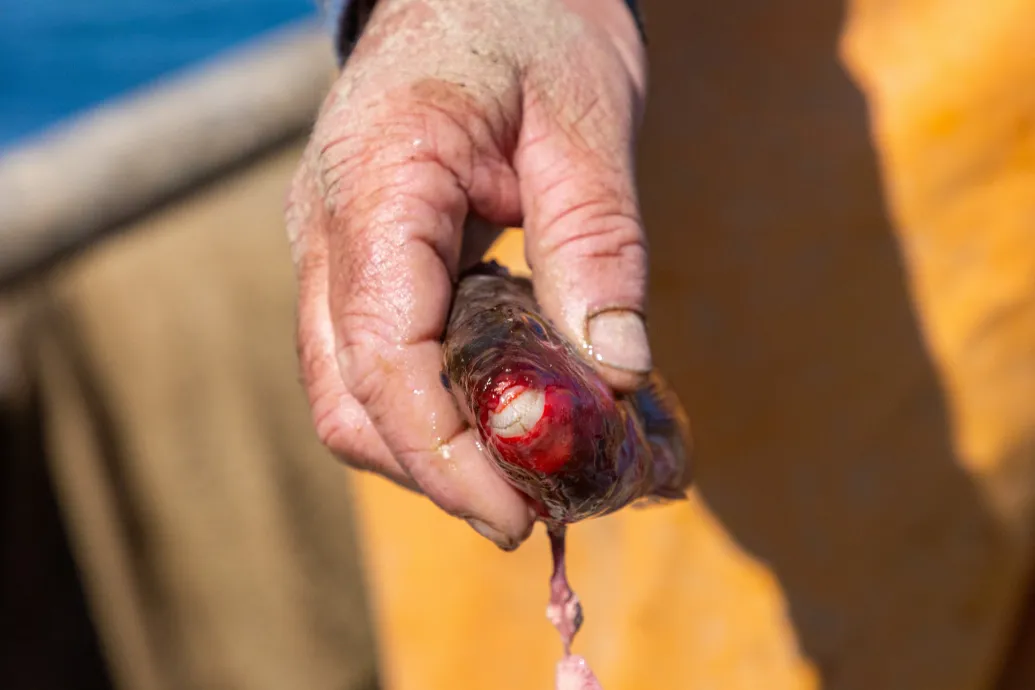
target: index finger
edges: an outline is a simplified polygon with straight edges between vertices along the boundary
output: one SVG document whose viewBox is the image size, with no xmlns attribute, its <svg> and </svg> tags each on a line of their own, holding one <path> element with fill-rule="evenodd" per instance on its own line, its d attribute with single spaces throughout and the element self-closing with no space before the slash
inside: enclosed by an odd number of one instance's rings
<svg viewBox="0 0 1035 690">
<path fill-rule="evenodd" d="M 351 394 L 363 405 L 373 425 L 401 465 L 431 500 L 449 513 L 466 519 L 480 532 L 504 548 L 514 548 L 529 535 L 535 516 L 525 498 L 507 483 L 491 465 L 441 382 L 442 355 L 439 341 L 445 327 L 460 251 L 462 227 L 468 204 L 466 195 L 449 169 L 433 161 L 410 160 L 403 165 L 369 165 L 362 176 L 341 182 L 329 239 L 331 260 L 330 299 L 342 375 Z"/>
</svg>

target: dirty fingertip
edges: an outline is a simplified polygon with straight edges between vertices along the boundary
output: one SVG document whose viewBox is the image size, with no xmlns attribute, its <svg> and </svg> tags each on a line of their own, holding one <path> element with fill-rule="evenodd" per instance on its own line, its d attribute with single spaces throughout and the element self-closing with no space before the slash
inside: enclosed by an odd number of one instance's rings
<svg viewBox="0 0 1035 690">
<path fill-rule="evenodd" d="M 591 316 L 587 322 L 586 335 L 590 358 L 601 368 L 611 384 L 621 388 L 635 387 L 651 370 L 653 365 L 645 323 L 642 315 L 633 310 L 615 309 L 598 312 Z"/>
<path fill-rule="evenodd" d="M 492 542 L 503 551 L 515 551 L 530 535 L 534 526 L 534 515 L 530 514 L 530 519 L 526 527 L 516 535 L 509 535 L 502 531 L 491 526 L 485 522 L 476 518 L 469 518 L 465 520 L 475 532 Z"/>
<path fill-rule="evenodd" d="M 473 530 L 481 536 L 491 541 L 502 550 L 507 551 L 513 551 L 520 544 L 519 540 L 509 537 L 502 532 L 494 528 L 482 521 L 474 518 L 471 518 L 466 520 Z"/>
</svg>

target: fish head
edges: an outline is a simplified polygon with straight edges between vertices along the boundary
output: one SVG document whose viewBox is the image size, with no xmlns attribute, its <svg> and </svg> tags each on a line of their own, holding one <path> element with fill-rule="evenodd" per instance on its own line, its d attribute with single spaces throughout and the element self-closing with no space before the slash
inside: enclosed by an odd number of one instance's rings
<svg viewBox="0 0 1035 690">
<path fill-rule="evenodd" d="M 659 493 L 679 472 L 657 472 L 656 456 L 677 470 L 682 469 L 682 446 L 669 442 L 676 428 L 668 411 L 675 399 L 645 391 L 633 396 L 615 393 L 576 348 L 546 319 L 535 302 L 530 282 L 508 276 L 499 267 L 485 266 L 460 281 L 444 342 L 444 383 L 450 388 L 466 421 L 477 433 L 496 469 L 514 486 L 529 497 L 545 521 L 566 524 L 609 513 L 642 497 Z M 678 488 L 663 493 L 674 498 Z"/>
</svg>

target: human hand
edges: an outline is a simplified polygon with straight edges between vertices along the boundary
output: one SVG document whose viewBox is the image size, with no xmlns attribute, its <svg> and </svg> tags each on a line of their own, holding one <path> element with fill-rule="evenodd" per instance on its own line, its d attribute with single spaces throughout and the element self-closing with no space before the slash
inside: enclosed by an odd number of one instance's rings
<svg viewBox="0 0 1035 690">
<path fill-rule="evenodd" d="M 356 468 L 373 471 L 420 492 L 506 550 L 516 548 L 530 533 L 536 515 L 523 496 L 496 473 L 441 383 L 442 355 L 439 342 L 448 314 L 452 288 L 464 260 L 478 257 L 491 237 L 485 228 L 523 225 L 537 299 L 547 315 L 618 390 L 635 387 L 651 365 L 643 320 L 647 266 L 646 247 L 636 199 L 633 169 L 633 141 L 645 94 L 645 54 L 632 15 L 620 0 L 380 0 L 364 33 L 324 105 L 291 190 L 286 220 L 299 283 L 299 356 L 316 430 L 323 444 Z"/>
</svg>

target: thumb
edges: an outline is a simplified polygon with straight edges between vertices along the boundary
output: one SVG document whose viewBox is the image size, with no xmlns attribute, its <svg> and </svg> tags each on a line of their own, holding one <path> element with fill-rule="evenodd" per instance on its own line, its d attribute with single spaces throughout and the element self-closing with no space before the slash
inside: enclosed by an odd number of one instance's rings
<svg viewBox="0 0 1035 690">
<path fill-rule="evenodd" d="M 515 156 L 525 214 L 526 249 L 538 300 L 548 317 L 578 346 L 610 384 L 620 390 L 629 390 L 641 384 L 652 365 L 644 316 L 648 267 L 646 242 L 637 202 L 633 169 L 633 91 L 610 83 L 568 91 L 556 102 L 550 97 L 529 100 L 535 105 L 525 115 L 521 144 Z"/>
</svg>

